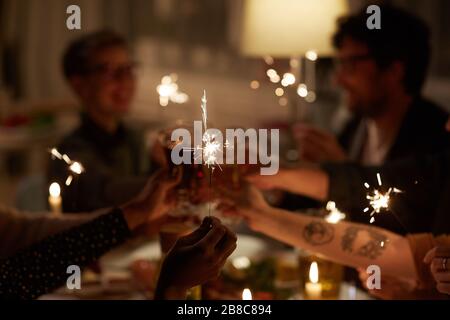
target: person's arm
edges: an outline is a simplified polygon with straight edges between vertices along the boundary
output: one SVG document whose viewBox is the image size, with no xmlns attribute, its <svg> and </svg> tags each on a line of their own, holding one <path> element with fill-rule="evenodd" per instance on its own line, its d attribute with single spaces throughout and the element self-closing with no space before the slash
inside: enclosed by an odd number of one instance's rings
<svg viewBox="0 0 450 320">
<path fill-rule="evenodd" d="M 380 173 L 384 189 L 392 187 L 402 190 L 402 194 L 392 198 L 391 207 L 396 214 L 398 219 L 409 229 L 413 229 L 414 226 L 419 229 L 424 225 L 423 212 L 433 213 L 440 199 L 445 199 L 448 188 L 446 177 L 450 175 L 450 156 L 449 151 L 434 155 L 415 158 L 408 158 L 377 167 L 365 167 L 350 163 L 329 163 L 318 166 L 303 166 L 299 168 L 286 170 L 280 170 L 278 174 L 271 176 L 252 175 L 246 179 L 261 189 L 269 189 L 276 188 L 311 197 L 320 201 L 333 200 L 341 210 L 351 213 L 356 212 L 361 212 L 367 205 L 365 182 L 369 183 L 370 186 L 378 188 L 377 173 Z M 357 214 L 349 217 L 361 222 Z M 433 224 L 431 218 L 427 223 Z"/>
<path fill-rule="evenodd" d="M 228 198 L 232 203 L 231 207 L 227 203 L 224 210 L 232 214 L 236 213 L 246 218 L 250 226 L 256 231 L 261 232 L 282 242 L 314 252 L 319 253 L 336 262 L 355 268 L 366 268 L 370 265 L 378 265 L 383 273 L 409 280 L 417 280 L 418 276 L 416 270 L 412 252 L 407 239 L 401 236 L 380 228 L 344 221 L 334 224 L 328 223 L 324 219 L 291 212 L 270 207 L 265 201 L 261 193 L 255 187 L 247 186 L 246 191 L 235 194 L 228 193 Z"/>
<path fill-rule="evenodd" d="M 366 268 L 370 265 L 378 265 L 384 273 L 408 280 L 417 280 L 417 276 L 413 256 L 406 238 L 383 229 L 350 222 L 342 221 L 337 224 L 328 223 L 323 219 L 300 214 L 296 214 L 276 208 L 272 208 L 263 213 L 254 213 L 265 216 L 259 222 L 255 219 L 255 230 L 263 233 L 288 244 L 321 254 L 334 261 L 355 268 Z"/>
<path fill-rule="evenodd" d="M 154 222 L 164 214 L 171 206 L 171 202 L 166 198 L 171 189 L 179 183 L 180 175 L 175 178 L 169 179 L 164 172 L 157 172 L 148 182 L 146 186 L 136 198 L 124 205 L 87 223 L 50 237 L 5 260 L 0 261 L 0 297 L 19 299 L 33 299 L 56 288 L 64 283 L 68 276 L 66 272 L 69 265 L 77 265 L 81 268 L 87 264 L 91 263 L 109 250 L 125 241 L 129 235 L 131 231 L 146 223 Z"/>
<path fill-rule="evenodd" d="M 0 297 L 12 299 L 34 299 L 57 288 L 65 283 L 68 277 L 67 268 L 73 264 L 82 268 L 91 263 L 112 248 L 124 242 L 128 237 L 130 233 L 128 220 L 119 208 L 87 223 L 64 232 L 50 237 L 1 262 L 0 263 L 0 273 L 3 277 L 0 281 Z"/>
<path fill-rule="evenodd" d="M 47 212 L 38 213 L 32 212 L 23 212 L 0 205 L 0 259 L 6 258 L 20 250 L 47 237 L 88 222 L 103 214 L 110 212 L 107 208 L 90 213 L 82 214 L 68 214 L 56 216 Z"/>
<path fill-rule="evenodd" d="M 330 183 L 328 174 L 318 166 L 312 165 L 306 165 L 299 168 L 291 169 L 280 169 L 278 173 L 274 175 L 261 175 L 257 174 L 246 176 L 247 180 L 261 189 L 279 189 L 293 193 L 309 197 L 319 201 L 325 201 L 328 197 L 328 191 Z"/>
</svg>

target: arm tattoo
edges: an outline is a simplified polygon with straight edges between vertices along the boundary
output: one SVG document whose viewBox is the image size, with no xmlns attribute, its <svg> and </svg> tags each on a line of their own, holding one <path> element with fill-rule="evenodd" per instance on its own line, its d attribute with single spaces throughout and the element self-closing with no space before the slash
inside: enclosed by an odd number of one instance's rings
<svg viewBox="0 0 450 320">
<path fill-rule="evenodd" d="M 305 226 L 303 233 L 303 237 L 309 244 L 316 245 L 323 245 L 328 243 L 332 241 L 334 237 L 334 228 L 329 224 L 318 221 L 314 221 Z"/>
<path fill-rule="evenodd" d="M 385 235 L 377 231 L 353 226 L 351 226 L 346 229 L 344 234 L 341 240 L 341 246 L 343 251 L 371 259 L 375 259 L 381 255 L 386 247 L 388 239 Z M 360 231 L 368 233 L 370 239 L 364 244 L 355 250 L 354 249 L 354 244 Z"/>
</svg>

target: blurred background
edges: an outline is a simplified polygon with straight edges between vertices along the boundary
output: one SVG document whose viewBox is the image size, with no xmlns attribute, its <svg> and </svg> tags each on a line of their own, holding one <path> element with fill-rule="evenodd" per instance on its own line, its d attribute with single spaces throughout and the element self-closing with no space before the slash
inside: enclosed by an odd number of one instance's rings
<svg viewBox="0 0 450 320">
<path fill-rule="evenodd" d="M 326 7 L 321 1 L 297 0 L 309 7 L 300 18 L 294 9 L 268 15 L 251 0 L 4 0 L 0 0 L 0 202 L 26 209 L 33 209 L 26 204 L 43 200 L 48 190 L 37 187 L 49 159 L 48 148 L 53 146 L 77 125 L 79 107 L 61 72 L 61 57 L 68 43 L 83 34 L 108 27 L 124 35 L 130 42 L 134 58 L 138 64 L 138 88 L 131 112 L 127 116 L 127 121 L 131 126 L 147 129 L 149 145 L 157 131 L 180 120 L 201 119 L 200 102 L 203 89 L 207 90 L 210 123 L 215 127 L 272 127 L 287 128 L 292 121 L 307 121 L 331 131 L 338 131 L 346 117 L 339 93 L 333 84 L 330 36 L 337 16 L 358 10 L 374 1 L 352 0 L 331 0 Z M 450 42 L 448 41 L 450 2 L 445 0 L 386 1 L 395 4 L 415 13 L 427 21 L 432 31 L 433 58 L 430 76 L 426 86 L 425 95 L 445 106 L 450 106 Z M 81 8 L 81 30 L 67 30 L 66 25 L 66 8 L 74 3 Z M 267 33 L 260 39 L 258 31 L 284 27 L 286 37 L 274 39 Z M 296 160 L 289 146 L 289 131 L 285 130 L 283 156 Z M 34 190 L 35 199 L 23 199 L 30 189 Z M 308 25 L 308 18 L 315 21 L 316 25 Z M 309 91 L 303 90 L 302 84 L 307 84 Z M 291 1 L 283 0 L 289 5 L 296 5 Z"/>
</svg>

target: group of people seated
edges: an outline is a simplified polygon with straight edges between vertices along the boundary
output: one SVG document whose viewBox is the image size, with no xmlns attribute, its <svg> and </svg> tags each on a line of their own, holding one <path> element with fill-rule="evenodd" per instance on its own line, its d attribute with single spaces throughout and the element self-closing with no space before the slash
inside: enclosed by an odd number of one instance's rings
<svg viewBox="0 0 450 320">
<path fill-rule="evenodd" d="M 336 81 L 342 88 L 353 119 L 339 137 L 305 124 L 296 124 L 293 129 L 302 161 L 296 169 L 282 169 L 274 176 L 246 175 L 246 184 L 237 192 L 226 188 L 221 192 L 220 207 L 224 214 L 243 216 L 251 228 L 292 246 L 320 254 L 335 262 L 357 269 L 366 269 L 368 265 L 379 265 L 382 273 L 382 290 L 369 290 L 379 298 L 448 298 L 450 291 L 450 210 L 448 193 L 450 189 L 449 116 L 445 109 L 425 99 L 422 94 L 431 55 L 429 30 L 423 21 L 398 8 L 382 5 L 383 28 L 375 31 L 367 29 L 365 11 L 339 19 L 333 41 L 336 52 Z M 175 204 L 170 195 L 181 179 L 180 169 L 175 175 L 167 170 L 167 161 L 159 150 L 147 151 L 142 135 L 125 126 L 122 119 L 130 107 L 135 89 L 134 64 L 125 40 L 114 32 L 104 31 L 83 36 L 68 47 L 63 60 L 64 75 L 83 107 L 80 126 L 62 141 L 58 150 L 81 162 L 86 170 L 73 185 L 64 186 L 68 168 L 59 162 L 51 162 L 48 177 L 62 186 L 64 215 L 59 217 L 23 213 L 0 206 L 0 298 L 34 299 L 61 286 L 67 280 L 66 267 L 72 264 L 87 266 L 109 250 L 125 242 L 133 231 L 145 225 L 158 228 Z M 187 290 L 216 276 L 236 246 L 236 236 L 216 218 L 205 218 L 198 229 L 177 241 L 164 260 L 154 298 L 182 298 Z M 395 187 L 405 192 L 391 199 L 390 208 L 396 214 L 379 214 L 372 226 L 363 210 L 367 204 L 365 182 L 375 186 L 377 173 L 381 173 L 384 185 Z M 321 204 L 332 199 L 347 215 L 347 220 L 332 225 L 321 218 L 300 213 L 313 200 Z M 285 201 L 276 207 L 267 203 L 260 189 L 277 189 L 285 191 Z"/>
</svg>

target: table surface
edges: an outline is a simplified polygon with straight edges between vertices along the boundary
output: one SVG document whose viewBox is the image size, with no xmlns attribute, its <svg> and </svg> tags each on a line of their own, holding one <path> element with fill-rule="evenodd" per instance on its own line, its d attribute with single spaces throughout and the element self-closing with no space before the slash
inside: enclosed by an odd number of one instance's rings
<svg viewBox="0 0 450 320">
<path fill-rule="evenodd" d="M 69 294 L 65 289 L 60 289 L 53 293 L 45 295 L 40 298 L 44 300 L 57 299 L 135 299 L 139 300 L 146 299 L 145 295 L 133 286 L 131 279 L 132 276 L 129 267 L 132 262 L 140 259 L 151 260 L 158 260 L 161 256 L 159 241 L 137 240 L 110 252 L 100 259 L 100 267 L 102 271 L 101 282 L 94 285 L 92 284 L 83 287 L 74 294 Z M 266 239 L 249 235 L 240 234 L 238 237 L 238 243 L 237 248 L 229 259 L 245 256 L 250 258 L 259 256 L 268 252 L 274 255 L 280 254 L 297 255 L 298 252 L 287 248 L 279 243 Z M 354 286 L 344 282 L 341 285 L 339 300 L 367 300 L 372 298 L 366 292 L 362 291 Z M 294 299 L 304 299 L 300 294 L 291 298 Z M 115 281 L 109 281 L 109 279 L 115 279 Z"/>
</svg>

